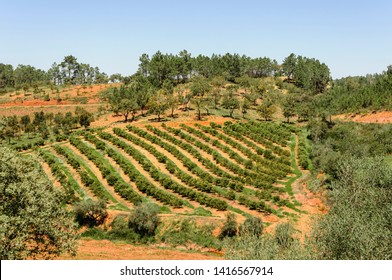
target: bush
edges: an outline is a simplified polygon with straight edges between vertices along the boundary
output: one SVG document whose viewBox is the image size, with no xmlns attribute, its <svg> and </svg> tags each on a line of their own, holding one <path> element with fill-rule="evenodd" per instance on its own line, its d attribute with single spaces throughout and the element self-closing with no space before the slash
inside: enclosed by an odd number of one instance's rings
<svg viewBox="0 0 392 280">
<path fill-rule="evenodd" d="M 110 225 L 111 229 L 107 234 L 108 238 L 112 240 L 123 240 L 128 242 L 132 242 L 139 241 L 140 238 L 139 235 L 129 228 L 128 223 L 126 217 L 122 215 L 117 215 L 113 221 Z"/>
<path fill-rule="evenodd" d="M 112 186 L 116 185 L 116 184 L 118 181 L 118 176 L 117 178 L 116 174 L 113 173 L 111 174 L 110 175 L 106 177 L 106 179 L 109 185 Z"/>
<path fill-rule="evenodd" d="M 219 236 L 220 239 L 222 239 L 226 237 L 233 237 L 237 235 L 237 224 L 235 216 L 233 213 L 228 213 L 226 217 L 226 221 Z"/>
<path fill-rule="evenodd" d="M 259 236 L 262 234 L 263 228 L 263 223 L 261 219 L 262 218 L 252 217 L 254 216 L 247 218 L 244 223 L 240 226 L 239 230 L 239 234 L 242 235 L 246 235 L 244 234 L 250 235 Z"/>
<path fill-rule="evenodd" d="M 287 223 L 284 223 L 278 224 L 275 230 L 275 239 L 278 245 L 283 246 L 281 247 L 287 248 L 291 245 L 293 240 L 292 235 L 294 232 L 294 228 L 291 224 L 286 222 Z"/>
<path fill-rule="evenodd" d="M 135 207 L 129 217 L 128 223 L 128 227 L 132 229 L 142 237 L 147 236 L 154 236 L 157 228 L 160 222 L 160 219 L 158 215 L 159 209 L 157 205 L 150 203 L 143 203 Z"/>
<path fill-rule="evenodd" d="M 210 224 L 202 225 L 197 225 L 196 221 L 193 219 L 186 218 L 188 219 L 177 220 L 173 221 L 164 229 L 162 235 L 161 233 L 160 240 L 163 242 L 171 244 L 173 246 L 189 246 L 189 248 L 194 248 L 192 245 L 196 244 L 203 247 L 221 249 L 221 242 L 213 236 L 212 232 L 214 229 L 216 227 Z"/>
<path fill-rule="evenodd" d="M 99 228 L 93 227 L 94 228 L 89 228 L 84 232 L 81 235 L 81 237 L 94 239 L 95 240 L 103 240 L 107 238 L 105 231 Z"/>
<path fill-rule="evenodd" d="M 329 212 L 318 220 L 314 228 L 313 236 L 318 246 L 318 251 L 322 259 L 392 259 L 392 208 L 392 170 L 381 157 L 373 158 L 345 158 L 338 167 L 338 178 L 332 182 L 332 189 L 329 194 L 330 206 Z"/>
<path fill-rule="evenodd" d="M 89 227 L 97 226 L 103 224 L 106 219 L 108 215 L 105 202 L 101 200 L 99 201 L 94 201 L 89 199 L 89 200 L 82 201 L 78 203 L 74 206 L 75 219 L 81 226 L 85 225 Z"/>
</svg>

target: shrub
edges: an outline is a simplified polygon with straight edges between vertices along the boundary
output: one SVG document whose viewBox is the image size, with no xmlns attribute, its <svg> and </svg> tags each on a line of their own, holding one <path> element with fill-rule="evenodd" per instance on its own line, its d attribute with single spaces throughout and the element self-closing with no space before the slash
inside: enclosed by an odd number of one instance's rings
<svg viewBox="0 0 392 280">
<path fill-rule="evenodd" d="M 84 232 L 81 235 L 81 237 L 94 239 L 95 240 L 103 240 L 107 238 L 105 231 L 99 228 L 93 227 L 94 228 L 89 228 Z"/>
<path fill-rule="evenodd" d="M 173 246 L 189 246 L 190 248 L 194 248 L 192 245 L 196 244 L 203 247 L 207 247 L 211 248 L 221 249 L 221 242 L 212 235 L 215 226 L 210 224 L 202 225 L 197 225 L 196 220 L 187 218 L 185 219 L 172 221 L 163 231 L 159 239 L 163 242 L 171 244 Z"/>
<path fill-rule="evenodd" d="M 116 174 L 110 174 L 110 175 L 106 177 L 106 179 L 108 183 L 110 186 L 114 186 L 118 181 L 118 176 L 117 178 Z"/>
<path fill-rule="evenodd" d="M 226 221 L 219 236 L 220 239 L 222 239 L 226 237 L 233 237 L 237 235 L 237 224 L 235 216 L 233 213 L 228 213 L 226 217 Z"/>
<path fill-rule="evenodd" d="M 122 240 L 130 242 L 140 241 L 138 240 L 140 239 L 139 235 L 129 228 L 128 223 L 126 216 L 122 215 L 117 215 L 113 221 L 110 225 L 111 229 L 107 234 L 108 238 L 112 240 Z"/>
<path fill-rule="evenodd" d="M 282 224 L 278 224 L 275 230 L 275 239 L 278 245 L 283 246 L 281 247 L 287 248 L 291 245 L 293 240 L 292 235 L 294 233 L 294 229 L 292 225 L 289 223 L 280 223 Z"/>
<path fill-rule="evenodd" d="M 89 199 L 89 200 L 82 201 L 78 203 L 74 206 L 75 219 L 81 226 L 85 225 L 91 227 L 103 224 L 106 219 L 108 215 L 105 202 L 101 200 L 99 201 L 94 201 Z"/>
<path fill-rule="evenodd" d="M 159 209 L 157 205 L 150 203 L 143 203 L 134 208 L 129 217 L 128 223 L 128 227 L 132 229 L 142 237 L 147 236 L 154 236 L 157 228 L 160 222 L 160 219 L 158 215 Z"/>
<path fill-rule="evenodd" d="M 263 223 L 261 218 L 255 217 L 252 216 L 252 217 L 247 218 L 244 223 L 240 226 L 239 230 L 239 234 L 242 235 L 246 235 L 244 234 L 250 235 L 259 236 L 262 234 L 263 228 Z"/>
</svg>

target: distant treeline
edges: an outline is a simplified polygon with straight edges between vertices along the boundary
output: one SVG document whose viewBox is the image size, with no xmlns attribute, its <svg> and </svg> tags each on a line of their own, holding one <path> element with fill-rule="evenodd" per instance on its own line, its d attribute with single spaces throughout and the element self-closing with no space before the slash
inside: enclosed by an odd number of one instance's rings
<svg viewBox="0 0 392 280">
<path fill-rule="evenodd" d="M 0 93 L 15 90 L 34 88 L 45 85 L 84 84 L 90 84 L 114 82 L 121 82 L 128 86 L 139 88 L 149 88 L 150 93 L 157 92 L 168 84 L 174 85 L 191 82 L 202 78 L 209 82 L 217 78 L 225 82 L 237 84 L 242 87 L 247 88 L 242 81 L 247 81 L 248 84 L 255 84 L 250 82 L 269 77 L 284 77 L 275 80 L 279 88 L 288 89 L 288 93 L 295 93 L 289 98 L 297 99 L 301 96 L 300 106 L 312 108 L 319 113 L 324 113 L 325 115 L 354 112 L 364 109 L 377 110 L 392 110 L 392 67 L 383 73 L 361 77 L 349 77 L 331 81 L 330 71 L 327 65 L 314 58 L 309 58 L 292 54 L 285 58 L 280 65 L 275 59 L 264 57 L 258 57 L 254 58 L 244 55 L 226 53 L 222 55 L 217 54 L 192 56 L 186 49 L 176 54 L 165 54 L 159 51 L 152 55 L 144 54 L 140 56 L 138 70 L 133 75 L 124 77 L 120 74 L 114 74 L 109 77 L 106 73 L 101 73 L 98 67 L 93 67 L 88 64 L 78 62 L 76 57 L 71 55 L 65 56 L 62 62 L 53 64 L 47 72 L 29 65 L 19 65 L 15 69 L 10 65 L 0 63 Z M 308 98 L 309 104 L 302 100 L 304 96 Z"/>
<path fill-rule="evenodd" d="M 150 58 L 148 54 L 143 54 L 140 58 L 139 68 L 136 74 L 142 75 L 148 78 L 152 84 L 158 87 L 162 86 L 165 80 L 169 79 L 174 83 L 179 83 L 187 81 L 194 76 L 202 76 L 206 78 L 222 77 L 229 82 L 236 82 L 236 78 L 245 77 L 256 78 L 260 78 L 272 76 L 287 76 L 287 80 L 296 84 L 298 87 L 315 92 L 323 92 L 330 79 L 330 71 L 327 65 L 313 58 L 308 58 L 291 54 L 279 65 L 276 60 L 266 57 L 251 58 L 245 55 L 233 54 L 228 53 L 224 55 L 211 54 L 212 56 L 199 55 L 193 58 L 185 49 L 177 55 L 169 54 L 162 54 L 159 50 Z"/>
<path fill-rule="evenodd" d="M 114 74 L 109 77 L 106 73 L 101 73 L 98 67 L 93 67 L 88 64 L 78 62 L 76 57 L 70 55 L 65 57 L 61 63 L 54 63 L 48 71 L 37 69 L 29 65 L 20 65 L 14 69 L 12 65 L 0 64 L 0 90 L 4 91 L 5 88 L 13 88 L 20 89 L 24 86 L 31 86 L 51 83 L 55 85 L 70 84 L 86 84 L 114 82 L 123 82 L 127 84 L 131 82 L 135 76 L 141 75 L 148 78 L 151 84 L 159 89 L 167 79 L 175 84 L 184 83 L 195 76 L 202 76 L 206 78 L 223 77 L 226 81 L 235 82 L 236 78 L 244 77 L 257 78 L 286 75 L 290 81 L 295 83 L 299 87 L 321 93 L 330 79 L 330 72 L 327 66 L 315 59 L 298 56 L 292 54 L 285 59 L 281 65 L 274 59 L 263 57 L 252 58 L 244 55 L 226 53 L 225 55 L 213 54 L 211 56 L 199 55 L 193 58 L 188 51 L 184 50 L 177 55 L 165 54 L 158 51 L 150 57 L 148 54 L 141 54 L 139 67 L 136 73 L 129 77 L 124 77 L 119 74 Z"/>
<path fill-rule="evenodd" d="M 392 110 L 392 66 L 388 66 L 388 70 L 380 74 L 370 75 L 359 77 L 349 77 L 340 79 L 334 81 L 332 87 L 323 95 L 318 100 L 318 107 L 327 108 L 332 113 L 343 113 L 356 112 L 364 109 L 379 110 Z"/>
<path fill-rule="evenodd" d="M 27 90 L 31 87 L 36 88 L 40 86 L 52 85 L 75 84 L 96 84 L 107 83 L 108 81 L 117 82 L 120 80 L 121 75 L 115 74 L 109 77 L 106 73 L 100 72 L 99 68 L 90 66 L 89 64 L 79 63 L 75 57 L 71 55 L 64 57 L 63 61 L 59 63 L 53 63 L 52 67 L 47 71 L 41 70 L 29 65 L 18 65 L 15 69 L 12 65 L 0 63 L 0 93 L 9 90 Z"/>
</svg>

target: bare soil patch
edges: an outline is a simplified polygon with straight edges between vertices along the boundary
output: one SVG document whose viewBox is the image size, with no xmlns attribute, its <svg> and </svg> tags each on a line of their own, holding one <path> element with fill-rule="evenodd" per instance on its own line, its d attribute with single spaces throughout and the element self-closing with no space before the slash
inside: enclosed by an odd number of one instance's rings
<svg viewBox="0 0 392 280">
<path fill-rule="evenodd" d="M 218 260 L 223 258 L 217 253 L 213 253 L 191 252 L 182 251 L 168 248 L 161 248 L 157 245 L 140 246 L 123 243 L 115 243 L 108 240 L 80 240 L 78 252 L 75 257 L 67 256 L 61 256 L 57 259 L 68 260 L 66 259 L 81 260 Z"/>
<path fill-rule="evenodd" d="M 335 120 L 350 121 L 362 123 L 392 123 L 392 111 L 383 111 L 381 112 L 374 112 L 367 114 L 343 114 L 334 116 L 333 119 Z"/>
</svg>

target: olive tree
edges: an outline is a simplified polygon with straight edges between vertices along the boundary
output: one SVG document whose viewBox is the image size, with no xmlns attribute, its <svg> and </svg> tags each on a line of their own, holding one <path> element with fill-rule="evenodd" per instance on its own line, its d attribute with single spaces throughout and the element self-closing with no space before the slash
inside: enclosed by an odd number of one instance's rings
<svg viewBox="0 0 392 280">
<path fill-rule="evenodd" d="M 75 254 L 77 245 L 77 234 L 72 215 L 62 206 L 62 193 L 54 188 L 43 171 L 37 160 L 32 158 L 23 157 L 8 149 L 4 148 L 0 148 L 0 257 L 2 260 L 13 259 L 25 259 L 29 258 L 36 259 L 49 259 L 64 253 L 68 253 Z"/>
</svg>

